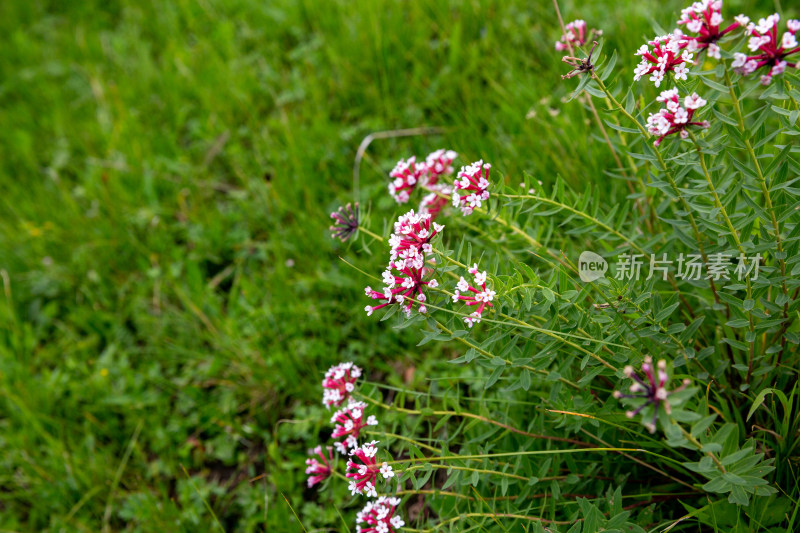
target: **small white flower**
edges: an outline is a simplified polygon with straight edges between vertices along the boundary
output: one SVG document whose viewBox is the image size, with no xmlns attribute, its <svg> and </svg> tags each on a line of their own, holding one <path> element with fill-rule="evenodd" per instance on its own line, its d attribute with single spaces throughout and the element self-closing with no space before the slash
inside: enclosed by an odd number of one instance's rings
<svg viewBox="0 0 800 533">
<path fill-rule="evenodd" d="M 699 33 L 701 30 L 703 25 L 702 21 L 698 19 L 699 20 L 691 20 L 693 21 L 687 23 L 686 26 L 687 30 L 688 30 L 693 33 Z"/>
<path fill-rule="evenodd" d="M 696 93 L 686 96 L 684 100 L 684 105 L 687 109 L 691 109 L 695 110 L 700 108 L 704 106 L 707 102 Z"/>
<path fill-rule="evenodd" d="M 674 75 L 676 80 L 686 80 L 687 78 L 688 69 L 685 63 L 681 63 L 675 67 L 674 71 Z"/>
<path fill-rule="evenodd" d="M 659 87 L 664 77 L 664 72 L 659 70 L 656 71 L 652 73 L 654 74 L 648 79 L 653 82 L 656 87 Z"/>
<path fill-rule="evenodd" d="M 676 113 L 673 120 L 675 124 L 685 124 L 688 120 L 688 113 L 684 108 L 679 108 Z"/>
<path fill-rule="evenodd" d="M 747 55 L 742 53 L 734 53 L 734 59 L 731 65 L 733 69 L 734 68 L 740 68 L 744 66 L 747 61 Z"/>
<path fill-rule="evenodd" d="M 384 479 L 388 479 L 394 477 L 395 473 L 393 472 L 392 467 L 385 462 L 384 461 L 380 469 L 380 473 L 383 475 Z"/>
</svg>

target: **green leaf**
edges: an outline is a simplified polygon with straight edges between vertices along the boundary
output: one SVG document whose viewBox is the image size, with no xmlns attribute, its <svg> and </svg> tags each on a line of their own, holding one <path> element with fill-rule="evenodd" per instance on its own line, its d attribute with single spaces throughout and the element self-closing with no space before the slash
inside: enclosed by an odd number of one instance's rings
<svg viewBox="0 0 800 533">
<path fill-rule="evenodd" d="M 765 400 L 767 394 L 774 394 L 778 397 L 782 404 L 786 413 L 790 412 L 788 399 L 782 391 L 771 388 L 766 388 L 757 395 L 746 417 L 746 421 L 749 421 L 752 416 Z"/>
</svg>

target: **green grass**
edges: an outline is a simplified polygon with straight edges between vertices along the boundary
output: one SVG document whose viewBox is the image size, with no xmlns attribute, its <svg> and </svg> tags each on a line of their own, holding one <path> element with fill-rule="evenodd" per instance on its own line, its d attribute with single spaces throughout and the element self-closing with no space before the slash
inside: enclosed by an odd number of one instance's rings
<svg viewBox="0 0 800 533">
<path fill-rule="evenodd" d="M 550 1 L 407 2 L 386 0 L 352 3 L 343 1 L 55 2 L 19 0 L 0 4 L 0 263 L 4 293 L 0 298 L 0 528 L 13 531 L 214 531 L 299 531 L 290 504 L 309 528 L 352 522 L 355 507 L 345 499 L 306 491 L 302 463 L 306 450 L 321 432 L 318 381 L 329 364 L 353 358 L 390 384 L 426 391 L 429 377 L 444 366 L 436 348 L 416 349 L 418 336 L 363 319 L 365 279 L 337 258 L 359 256 L 359 265 L 381 266 L 382 253 L 371 256 L 361 241 L 345 247 L 327 237 L 328 213 L 351 198 L 352 164 L 361 138 L 374 131 L 421 126 L 446 127 L 443 135 L 375 141 L 362 166 L 361 200 L 377 229 L 399 211 L 385 192 L 385 175 L 397 158 L 452 147 L 467 160 L 486 158 L 512 184 L 526 171 L 549 185 L 558 173 L 579 189 L 591 183 L 611 203 L 628 189 L 602 172 L 614 164 L 586 107 L 560 102 L 576 84 L 559 79 L 568 70 L 552 47 L 558 28 Z M 649 1 L 622 8 L 617 2 L 561 3 L 565 19 L 583 18 L 606 32 L 606 50 L 621 50 L 620 68 L 632 69 L 630 54 L 651 31 L 652 20 L 668 27 L 681 3 Z M 727 2 L 729 13 L 742 11 L 749 3 Z"/>
</svg>

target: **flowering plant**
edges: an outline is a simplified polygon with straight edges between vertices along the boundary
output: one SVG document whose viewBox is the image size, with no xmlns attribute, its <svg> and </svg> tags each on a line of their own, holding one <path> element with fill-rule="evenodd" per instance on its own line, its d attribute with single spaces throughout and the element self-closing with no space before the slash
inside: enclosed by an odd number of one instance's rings
<svg viewBox="0 0 800 533">
<path fill-rule="evenodd" d="M 624 202 L 608 205 L 594 189 L 572 190 L 562 178 L 553 179 L 548 193 L 533 178 L 504 175 L 476 156 L 453 175 L 455 152 L 436 151 L 421 164 L 412 156 L 390 171 L 390 193 L 405 204 L 418 194 L 426 208 L 398 215 L 390 236 L 371 230 L 363 219 L 355 223 L 371 252 L 390 259 L 384 274 L 358 269 L 358 274 L 381 284 L 383 290 L 366 289 L 367 296 L 382 303 L 365 309 L 426 346 L 433 341 L 448 343 L 448 351 L 433 351 L 449 374 L 426 389 L 392 387 L 378 378 L 349 388 L 342 371 L 326 390 L 325 403 L 358 401 L 334 417 L 337 451 L 348 454 L 346 475 L 352 494 L 372 498 L 357 518 L 362 531 L 466 529 L 470 521 L 488 529 L 506 523 L 542 531 L 604 530 L 645 531 L 641 524 L 660 523 L 670 529 L 694 521 L 700 529 L 743 525 L 747 531 L 794 527 L 789 513 L 766 515 L 766 509 L 790 509 L 800 496 L 792 465 L 800 442 L 796 371 L 800 338 L 800 270 L 796 142 L 800 95 L 795 63 L 797 20 L 788 20 L 786 33 L 779 35 L 777 13 L 754 24 L 741 14 L 725 27 L 722 1 L 704 0 L 685 8 L 674 31 L 641 45 L 639 66 L 623 67 L 596 42 L 589 54 L 584 23 L 565 27 L 557 49 L 570 49 L 571 77 L 580 77 L 572 95 L 591 109 L 602 105 L 595 124 L 614 162 L 606 173 L 630 188 Z M 380 410 L 380 424 L 368 429 L 362 421 L 367 409 Z M 411 497 L 426 509 L 409 518 Z M 647 76 L 655 85 L 627 82 L 631 70 L 635 81 Z M 752 75 L 763 68 L 772 84 Z M 642 503 L 622 506 L 623 497 Z M 535 508 L 541 498 L 553 503 Z"/>
</svg>

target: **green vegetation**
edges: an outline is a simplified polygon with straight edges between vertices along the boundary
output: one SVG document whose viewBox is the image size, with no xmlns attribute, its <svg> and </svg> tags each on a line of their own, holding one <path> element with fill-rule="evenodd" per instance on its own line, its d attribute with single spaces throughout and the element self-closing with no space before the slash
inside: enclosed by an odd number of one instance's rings
<svg viewBox="0 0 800 533">
<path fill-rule="evenodd" d="M 343 1 L 57 2 L 10 0 L 0 5 L 0 306 L 0 531 L 300 531 L 295 512 L 307 529 L 334 527 L 347 531 L 363 501 L 351 499 L 342 485 L 319 493 L 305 489 L 305 452 L 329 432 L 319 389 L 320 377 L 332 363 L 351 359 L 369 370 L 371 380 L 425 394 L 441 380 L 470 375 L 446 363 L 455 348 L 431 342 L 417 349 L 423 332 L 396 331 L 385 322 L 364 319 L 366 279 L 338 258 L 357 259 L 358 268 L 379 273 L 386 253 L 362 234 L 347 246 L 328 238 L 329 213 L 352 198 L 353 163 L 359 142 L 371 132 L 421 126 L 442 127 L 442 134 L 374 141 L 361 166 L 360 200 L 373 231 L 387 226 L 400 211 L 385 192 L 387 172 L 398 158 L 443 147 L 455 149 L 467 160 L 486 159 L 513 186 L 528 172 L 548 190 L 558 175 L 578 191 L 591 186 L 603 205 L 619 204 L 629 192 L 625 182 L 604 172 L 615 165 L 588 106 L 562 103 L 578 83 L 559 78 L 569 70 L 552 47 L 560 32 L 550 1 Z M 671 26 L 683 2 L 650 0 L 623 6 L 617 2 L 561 3 L 565 19 L 582 18 L 605 32 L 605 49 L 620 51 L 617 67 L 632 77 L 635 51 L 657 24 Z M 752 9 L 753 2 L 727 2 L 726 14 Z M 760 11 L 780 8 L 763 1 Z"/>
</svg>

